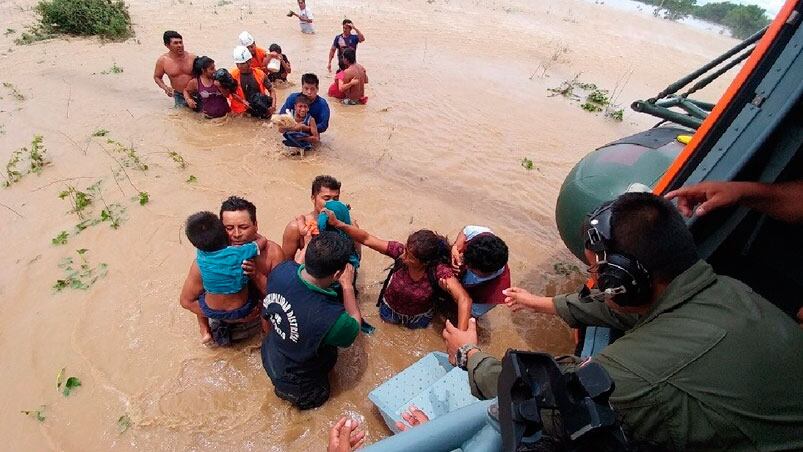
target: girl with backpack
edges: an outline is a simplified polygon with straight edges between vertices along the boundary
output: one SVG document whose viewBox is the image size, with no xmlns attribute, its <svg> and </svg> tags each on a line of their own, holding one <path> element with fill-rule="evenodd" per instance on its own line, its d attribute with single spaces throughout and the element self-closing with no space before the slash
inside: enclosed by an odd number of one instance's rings
<svg viewBox="0 0 803 452">
<path fill-rule="evenodd" d="M 330 210 L 322 209 L 328 217 L 328 224 L 348 234 L 353 240 L 394 259 L 394 263 L 385 281 L 377 302 L 381 319 L 390 323 L 399 324 L 412 329 L 428 327 L 439 304 L 446 303 L 448 309 L 453 311 L 456 304 L 457 327 L 463 330 L 467 329 L 471 312 L 471 298 L 454 275 L 450 266 L 451 253 L 449 244 L 446 238 L 430 230 L 419 230 L 409 236 L 405 244 L 395 241 L 388 241 L 374 237 L 366 231 L 338 220 Z"/>
</svg>

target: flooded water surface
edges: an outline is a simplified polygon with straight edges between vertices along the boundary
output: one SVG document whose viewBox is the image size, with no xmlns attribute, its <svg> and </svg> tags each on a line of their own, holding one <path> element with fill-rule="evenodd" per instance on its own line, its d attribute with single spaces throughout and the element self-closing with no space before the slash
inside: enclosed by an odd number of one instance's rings
<svg viewBox="0 0 803 452">
<path fill-rule="evenodd" d="M 302 36 L 295 21 L 283 16 L 294 1 L 130 0 L 136 38 L 116 44 L 72 37 L 16 47 L 12 40 L 33 20 L 32 1 L 0 2 L 0 14 L 11 31 L 1 36 L 0 163 L 40 134 L 51 162 L 40 175 L 30 174 L 0 192 L 3 252 L 0 256 L 0 335 L 3 450 L 133 450 L 323 450 L 328 427 L 343 413 L 363 420 L 371 443 L 390 434 L 367 396 L 371 390 L 430 351 L 444 349 L 438 330 L 410 331 L 382 323 L 373 306 L 390 259 L 366 251 L 358 283 L 362 313 L 378 330 L 341 353 L 333 375 L 333 396 L 323 408 L 299 413 L 277 398 L 261 364 L 258 338 L 229 349 L 201 347 L 195 317 L 178 306 L 178 295 L 195 251 L 183 235 L 183 220 L 194 211 L 216 209 L 231 194 L 243 196 L 257 204 L 259 231 L 277 243 L 288 220 L 311 209 L 309 186 L 315 175 L 330 174 L 343 181 L 342 197 L 363 227 L 383 238 L 403 241 L 410 232 L 427 226 L 453 238 L 464 224 L 489 225 L 510 245 L 513 284 L 545 294 L 575 290 L 584 277 L 570 266 L 582 267 L 561 244 L 554 222 L 554 206 L 561 183 L 574 164 L 590 150 L 658 122 L 627 110 L 631 101 L 650 96 L 736 43 L 730 37 L 582 0 L 515 1 L 423 0 L 312 2 L 318 34 Z M 348 16 L 367 36 L 357 55 L 369 72 L 368 105 L 353 108 L 332 103 L 332 121 L 320 148 L 302 159 L 286 157 L 276 129 L 241 117 L 213 123 L 171 108 L 172 103 L 152 81 L 153 62 L 164 50 L 160 37 L 166 28 L 181 31 L 188 51 L 213 57 L 219 67 L 233 67 L 231 51 L 241 30 L 250 30 L 261 47 L 278 42 L 293 63 L 292 87 L 279 90 L 280 101 L 300 86 L 300 73 L 315 72 L 321 77 L 321 95 L 332 81 L 324 59 L 343 18 Z M 573 347 L 570 330 L 555 317 L 509 313 L 503 306 L 481 320 L 483 348 L 499 356 L 509 347 L 568 353 Z M 622 123 L 582 110 L 577 102 L 547 91 L 574 77 L 620 93 L 614 101 L 626 108 Z M 98 195 L 88 208 L 72 214 L 70 188 L 82 191 L 99 181 Z M 88 269 L 100 272 L 108 272 L 87 289 L 52 289 L 59 279 L 68 287 Z M 63 368 L 83 384 L 67 398 L 56 390 L 56 374 Z M 715 101 L 727 82 L 719 81 L 701 93 L 702 98 Z M 99 217 L 104 209 L 113 217 L 75 233 L 76 224 Z M 19 412 L 43 407 L 43 423 Z M 69 233 L 65 244 L 52 243 L 62 230 Z M 148 193 L 148 203 L 139 205 L 139 192 Z"/>
</svg>

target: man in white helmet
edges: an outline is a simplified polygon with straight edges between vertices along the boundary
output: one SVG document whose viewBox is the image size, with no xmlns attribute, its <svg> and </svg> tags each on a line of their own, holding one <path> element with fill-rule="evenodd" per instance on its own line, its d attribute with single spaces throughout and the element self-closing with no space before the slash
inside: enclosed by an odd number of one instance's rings
<svg viewBox="0 0 803 452">
<path fill-rule="evenodd" d="M 269 96 L 271 102 L 267 114 L 268 117 L 275 112 L 277 99 L 275 91 L 270 81 L 265 73 L 259 68 L 253 66 L 251 62 L 253 57 L 247 47 L 241 45 L 236 47 L 233 52 L 233 56 L 236 67 L 230 71 L 233 78 L 238 82 L 238 86 L 235 92 L 230 96 L 231 108 L 232 114 L 240 114 L 244 113 L 250 109 L 249 103 L 253 96 L 257 94 L 265 94 Z"/>
<path fill-rule="evenodd" d="M 259 69 L 266 73 L 267 73 L 267 68 L 268 58 L 265 49 L 257 46 L 254 38 L 249 32 L 243 31 L 239 36 L 240 45 L 246 47 L 252 56 L 251 63 L 251 67 Z"/>
</svg>

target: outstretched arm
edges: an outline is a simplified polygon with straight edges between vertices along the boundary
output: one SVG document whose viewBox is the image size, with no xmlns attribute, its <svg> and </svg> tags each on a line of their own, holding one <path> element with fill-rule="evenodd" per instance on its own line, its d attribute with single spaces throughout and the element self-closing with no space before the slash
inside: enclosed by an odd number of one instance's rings
<svg viewBox="0 0 803 452">
<path fill-rule="evenodd" d="M 458 312 L 457 315 L 458 328 L 465 331 L 468 327 L 471 316 L 472 301 L 469 295 L 457 279 L 456 277 L 452 276 L 446 279 L 442 279 L 438 282 L 442 288 L 447 291 L 456 303 Z"/>
<path fill-rule="evenodd" d="M 803 222 L 803 181 L 798 181 L 770 184 L 754 182 L 716 182 L 712 181 L 681 188 L 665 194 L 668 199 L 677 199 L 678 210 L 685 216 L 690 218 L 693 214 L 701 216 L 719 208 L 737 204 L 757 210 L 779 220 L 794 223 Z"/>
<path fill-rule="evenodd" d="M 335 217 L 334 213 L 327 209 L 323 209 L 322 212 L 325 212 L 328 217 L 328 224 L 344 232 L 355 241 L 372 249 L 382 254 L 388 255 L 388 241 L 377 238 L 368 233 L 368 232 L 353 225 L 349 225 L 339 220 Z"/>
</svg>

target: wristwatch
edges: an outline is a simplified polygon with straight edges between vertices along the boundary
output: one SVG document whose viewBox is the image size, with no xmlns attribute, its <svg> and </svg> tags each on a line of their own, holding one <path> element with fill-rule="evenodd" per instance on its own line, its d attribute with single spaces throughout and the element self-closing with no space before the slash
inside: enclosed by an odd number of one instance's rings
<svg viewBox="0 0 803 452">
<path fill-rule="evenodd" d="M 456 366 L 467 371 L 468 357 L 469 352 L 473 349 L 480 350 L 479 347 L 474 344 L 469 343 L 462 346 L 457 349 L 455 356 Z"/>
</svg>

